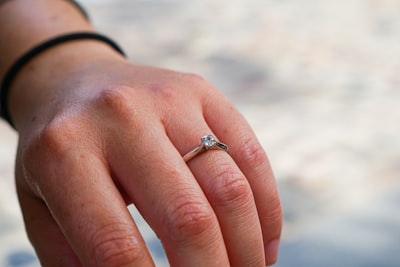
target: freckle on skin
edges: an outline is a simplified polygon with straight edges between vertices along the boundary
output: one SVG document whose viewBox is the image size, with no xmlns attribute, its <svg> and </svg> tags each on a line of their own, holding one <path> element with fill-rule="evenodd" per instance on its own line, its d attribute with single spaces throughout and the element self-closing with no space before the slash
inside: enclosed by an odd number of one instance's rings
<svg viewBox="0 0 400 267">
<path fill-rule="evenodd" d="M 34 64 L 28 64 L 27 69 L 31 72 L 35 71 L 35 69 L 36 69 Z"/>
<path fill-rule="evenodd" d="M 53 22 L 57 20 L 58 19 L 58 15 L 54 15 L 50 17 L 50 20 Z"/>
<path fill-rule="evenodd" d="M 162 88 L 161 84 L 157 83 L 154 83 L 149 85 L 149 89 L 152 91 L 158 91 L 162 89 Z"/>
</svg>

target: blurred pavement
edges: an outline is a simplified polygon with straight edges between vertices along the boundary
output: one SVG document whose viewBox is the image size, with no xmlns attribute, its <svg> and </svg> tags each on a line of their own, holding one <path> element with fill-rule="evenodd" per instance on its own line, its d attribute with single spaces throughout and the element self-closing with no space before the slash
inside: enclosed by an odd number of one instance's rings
<svg viewBox="0 0 400 267">
<path fill-rule="evenodd" d="M 268 153 L 278 181 L 284 209 L 285 221 L 279 261 L 276 266 L 317 267 L 344 266 L 359 267 L 396 267 L 400 266 L 400 62 L 400 0 L 287 0 L 283 1 L 263 0 L 230 1 L 224 0 L 183 1 L 151 0 L 82 0 L 98 29 L 116 39 L 135 62 L 197 73 L 208 79 L 230 98 L 251 123 Z M 17 137 L 4 123 L 0 122 L 0 267 L 39 267 L 25 235 L 13 184 L 13 164 Z M 159 266 L 168 266 L 159 242 L 136 213 L 132 211 L 138 219 Z"/>
</svg>

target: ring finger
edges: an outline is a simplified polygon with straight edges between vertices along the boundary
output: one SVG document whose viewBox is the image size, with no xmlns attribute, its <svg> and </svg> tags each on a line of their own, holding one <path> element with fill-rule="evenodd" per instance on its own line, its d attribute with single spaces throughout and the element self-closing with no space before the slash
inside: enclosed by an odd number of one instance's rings
<svg viewBox="0 0 400 267">
<path fill-rule="evenodd" d="M 246 178 L 229 155 L 223 151 L 214 150 L 206 153 L 202 153 L 197 155 L 188 161 L 188 165 L 204 192 L 215 212 L 219 222 L 230 261 L 231 266 L 263 266 L 265 262 L 261 228 L 253 195 L 249 184 Z M 180 125 L 174 125 L 173 129 L 168 132 L 170 138 L 182 155 L 186 153 L 196 145 L 200 143 L 200 137 L 212 132 L 201 117 L 194 118 L 188 116 L 180 121 Z M 190 131 L 186 131 L 185 138 L 182 138 L 182 129 L 189 128 L 184 125 L 197 125 L 197 127 L 190 127 Z"/>
</svg>

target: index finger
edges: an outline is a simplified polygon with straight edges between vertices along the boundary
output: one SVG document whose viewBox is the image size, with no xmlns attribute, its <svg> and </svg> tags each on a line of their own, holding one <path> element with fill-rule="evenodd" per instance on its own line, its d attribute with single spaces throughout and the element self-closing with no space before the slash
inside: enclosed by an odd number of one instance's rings
<svg viewBox="0 0 400 267">
<path fill-rule="evenodd" d="M 84 149 L 71 146 L 66 150 L 63 142 L 58 142 L 53 139 L 47 147 L 47 152 L 42 160 L 43 166 L 33 167 L 33 172 L 36 177 L 42 196 L 56 221 L 73 249 L 80 259 L 83 266 L 109 267 L 132 266 L 155 266 L 144 242 L 127 209 L 125 202 L 110 176 L 109 171 L 102 161 L 89 149 Z M 51 149 L 55 147 L 54 142 L 60 144 L 64 148 Z"/>
</svg>

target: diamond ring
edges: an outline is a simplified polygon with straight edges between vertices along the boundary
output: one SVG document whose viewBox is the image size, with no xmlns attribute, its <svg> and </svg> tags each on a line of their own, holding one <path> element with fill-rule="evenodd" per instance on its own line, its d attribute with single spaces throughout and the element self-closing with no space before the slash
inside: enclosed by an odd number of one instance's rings
<svg viewBox="0 0 400 267">
<path fill-rule="evenodd" d="M 212 149 L 216 149 L 223 150 L 227 152 L 228 152 L 228 146 L 216 140 L 213 135 L 206 135 L 201 138 L 201 144 L 196 147 L 183 156 L 184 161 L 187 162 L 196 156 L 205 151 Z"/>
</svg>

